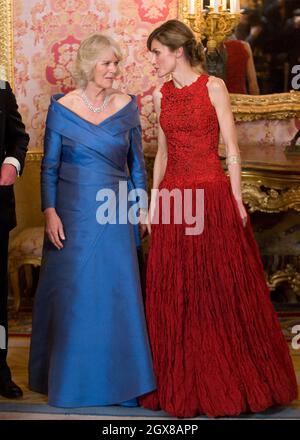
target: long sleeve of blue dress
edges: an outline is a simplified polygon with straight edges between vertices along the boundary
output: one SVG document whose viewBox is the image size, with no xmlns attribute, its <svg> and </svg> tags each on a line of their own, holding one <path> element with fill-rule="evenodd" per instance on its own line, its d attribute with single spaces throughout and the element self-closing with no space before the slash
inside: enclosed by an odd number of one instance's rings
<svg viewBox="0 0 300 440">
<path fill-rule="evenodd" d="M 44 156 L 42 161 L 41 176 L 41 186 L 42 206 L 42 210 L 51 207 L 56 208 L 56 197 L 58 177 L 59 169 L 61 160 L 61 156 L 62 144 L 61 135 L 50 128 L 46 126 L 45 136 L 44 141 Z"/>
<path fill-rule="evenodd" d="M 144 157 L 142 149 L 141 126 L 131 128 L 130 133 L 130 148 L 128 153 L 127 160 L 129 170 L 132 183 L 135 189 L 141 189 L 147 192 L 147 176 Z M 139 207 L 147 209 L 148 205 L 146 197 L 139 197 Z"/>
</svg>

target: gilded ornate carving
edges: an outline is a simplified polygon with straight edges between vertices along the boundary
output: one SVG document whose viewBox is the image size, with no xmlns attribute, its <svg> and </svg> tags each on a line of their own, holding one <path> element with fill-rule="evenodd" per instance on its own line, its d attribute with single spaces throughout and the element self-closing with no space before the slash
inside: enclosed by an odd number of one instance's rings
<svg viewBox="0 0 300 440">
<path fill-rule="evenodd" d="M 296 91 L 292 91 L 288 93 L 284 93 L 265 95 L 260 95 L 256 96 L 250 95 L 232 94 L 230 95 L 232 108 L 236 122 L 246 122 L 264 119 L 271 120 L 278 120 L 289 119 L 297 117 L 300 117 L 300 92 Z"/>
<path fill-rule="evenodd" d="M 29 151 L 27 154 L 26 159 L 26 163 L 29 162 L 39 162 L 41 161 L 43 156 L 43 152 L 41 151 Z"/>
<path fill-rule="evenodd" d="M 8 80 L 13 87 L 13 22 L 12 24 L 13 17 L 12 4 L 12 0 L 0 0 L 0 79 Z"/>
<path fill-rule="evenodd" d="M 248 205 L 250 212 L 261 211 L 271 213 L 285 211 L 289 209 L 293 209 L 300 212 L 300 186 L 293 188 L 277 189 L 267 188 L 260 183 L 255 184 L 243 183 L 242 190 L 244 202 Z"/>
<path fill-rule="evenodd" d="M 289 264 L 284 268 L 286 269 L 276 271 L 276 272 L 269 277 L 268 278 L 268 285 L 271 291 L 276 289 L 275 288 L 282 283 L 286 283 L 289 285 L 296 295 L 300 297 L 300 274 L 296 269 L 296 268 Z"/>
<path fill-rule="evenodd" d="M 242 169 L 242 184 L 243 200 L 248 206 L 250 212 L 260 211 L 270 213 L 286 211 L 290 208 L 300 212 L 300 175 L 296 173 L 279 171 L 273 168 L 271 163 L 263 169 L 256 169 L 244 167 Z"/>
</svg>

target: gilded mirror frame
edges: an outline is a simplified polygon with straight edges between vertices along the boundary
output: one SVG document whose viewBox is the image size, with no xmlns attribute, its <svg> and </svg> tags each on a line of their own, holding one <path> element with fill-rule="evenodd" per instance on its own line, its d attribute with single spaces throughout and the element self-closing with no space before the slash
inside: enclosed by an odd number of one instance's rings
<svg viewBox="0 0 300 440">
<path fill-rule="evenodd" d="M 0 0 L 0 79 L 9 81 L 12 87 L 14 82 L 13 65 L 13 0 Z"/>
<path fill-rule="evenodd" d="M 267 119 L 268 120 L 278 120 L 289 119 L 297 117 L 300 117 L 300 91 L 290 91 L 292 92 L 264 95 L 253 95 L 231 94 L 230 95 L 233 113 L 236 121 L 241 122 L 248 122 Z M 183 15 L 186 0 L 178 0 L 178 19 L 184 21 L 184 13 Z"/>
</svg>

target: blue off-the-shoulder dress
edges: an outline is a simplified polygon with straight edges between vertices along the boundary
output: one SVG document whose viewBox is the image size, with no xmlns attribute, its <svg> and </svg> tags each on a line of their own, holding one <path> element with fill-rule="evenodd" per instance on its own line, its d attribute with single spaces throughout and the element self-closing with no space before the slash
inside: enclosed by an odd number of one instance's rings
<svg viewBox="0 0 300 440">
<path fill-rule="evenodd" d="M 32 335 L 29 365 L 29 385 L 31 390 L 48 394 L 49 404 L 54 406 L 73 407 L 118 404 L 149 392 L 156 387 L 146 329 L 140 283 L 134 227 L 131 223 L 118 221 L 119 203 L 119 181 L 127 182 L 129 191 L 132 187 L 146 189 L 146 175 L 141 145 L 141 133 L 139 115 L 135 97 L 123 108 L 96 126 L 57 102 L 62 95 L 57 95 L 52 98 L 47 117 L 45 139 L 45 153 L 42 165 L 42 208 L 55 207 L 62 221 L 66 238 L 63 249 L 58 251 L 45 237 L 42 266 L 34 306 Z M 100 204 L 97 194 L 100 189 L 111 189 L 116 196 L 117 220 L 113 222 L 100 224 L 95 217 Z M 123 206 L 125 194 L 121 195 Z"/>
</svg>

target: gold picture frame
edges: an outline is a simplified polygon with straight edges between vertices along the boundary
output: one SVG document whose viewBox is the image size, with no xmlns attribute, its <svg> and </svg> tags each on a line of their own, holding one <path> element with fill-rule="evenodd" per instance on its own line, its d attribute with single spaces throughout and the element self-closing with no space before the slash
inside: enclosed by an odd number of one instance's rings
<svg viewBox="0 0 300 440">
<path fill-rule="evenodd" d="M 8 81 L 13 88 L 14 83 L 13 60 L 13 0 L 0 0 L 0 79 Z"/>
</svg>

